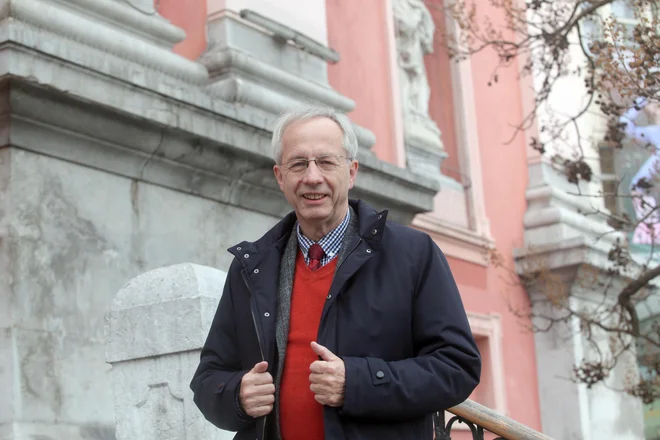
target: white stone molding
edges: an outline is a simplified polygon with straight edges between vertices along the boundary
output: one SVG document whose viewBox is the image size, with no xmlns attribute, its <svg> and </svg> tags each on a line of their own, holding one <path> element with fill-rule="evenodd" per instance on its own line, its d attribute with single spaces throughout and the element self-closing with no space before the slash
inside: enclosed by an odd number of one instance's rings
<svg viewBox="0 0 660 440">
<path fill-rule="evenodd" d="M 209 48 L 199 59 L 208 69 L 211 80 L 209 87 L 211 94 L 227 102 L 248 105 L 275 115 L 287 110 L 308 104 L 326 105 L 347 113 L 355 109 L 355 102 L 332 89 L 327 82 L 327 65 L 324 61 L 289 44 L 278 41 L 265 31 L 251 23 L 247 23 L 236 15 L 227 13 L 214 16 L 208 23 Z M 367 151 L 376 143 L 375 135 L 365 127 L 353 124 L 360 147 Z"/>
<path fill-rule="evenodd" d="M 470 229 L 474 230 L 476 234 L 487 237 L 491 237 L 489 220 L 486 214 L 482 165 L 480 155 L 481 143 L 478 134 L 478 119 L 476 115 L 476 103 L 472 71 L 473 67 L 472 60 L 468 59 L 451 63 L 451 75 L 452 91 L 455 105 L 457 150 L 461 171 L 469 177 L 470 185 L 466 191 L 470 224 Z M 453 30 L 455 37 L 459 36 L 459 29 L 450 17 L 447 17 L 447 28 Z"/>
<path fill-rule="evenodd" d="M 155 440 L 231 439 L 235 434 L 220 430 L 206 421 L 193 402 L 189 383 L 198 364 L 200 351 L 204 343 L 223 289 L 226 273 L 216 269 L 189 263 L 155 269 L 133 279 L 118 292 L 106 317 L 106 361 L 112 364 L 111 379 L 113 389 L 117 440 Z"/>
<path fill-rule="evenodd" d="M 212 78 L 223 72 L 230 71 L 235 74 L 242 73 L 250 77 L 269 80 L 271 84 L 290 91 L 335 108 L 344 112 L 351 112 L 355 107 L 355 102 L 350 99 L 327 87 L 321 87 L 317 84 L 288 72 L 268 64 L 246 53 L 227 48 L 206 52 L 200 60 L 207 68 Z M 219 81 L 213 84 L 209 89 L 221 93 L 225 93 L 223 81 Z M 236 100 L 236 96 L 226 95 L 228 101 Z M 241 78 L 229 77 L 229 79 L 247 81 Z M 244 98 L 246 103 L 250 102 L 251 98 Z M 235 88 L 240 86 L 230 86 Z"/>
<path fill-rule="evenodd" d="M 575 186 L 568 183 L 565 176 L 544 160 L 528 165 L 530 177 L 526 193 L 528 207 L 524 217 L 525 235 L 525 245 L 533 247 L 555 243 L 580 237 L 588 241 L 590 245 L 602 250 L 608 250 L 616 239 L 625 239 L 621 233 L 617 233 L 605 223 L 605 218 L 586 214 L 593 212 L 596 207 L 590 204 L 590 198 L 573 195 L 576 190 Z"/>
<path fill-rule="evenodd" d="M 245 53 L 227 48 L 206 53 L 201 60 L 206 66 L 213 77 L 218 72 L 233 71 L 233 76 L 226 76 L 214 81 L 209 87 L 211 93 L 224 101 L 241 104 L 247 104 L 274 114 L 278 114 L 289 109 L 297 107 L 310 100 L 336 108 L 344 112 L 349 112 L 354 109 L 356 103 L 329 88 L 319 87 L 319 85 L 267 64 Z M 356 124 L 352 124 L 361 148 L 370 149 L 376 142 L 375 135 L 369 130 Z M 254 77 L 269 81 L 268 85 L 259 84 L 257 80 L 252 80 Z M 288 92 L 281 92 L 282 88 Z M 273 85 L 279 86 L 274 89 Z"/>
<path fill-rule="evenodd" d="M 479 235 L 474 231 L 460 226 L 454 223 L 439 218 L 437 214 L 421 214 L 416 216 L 412 224 L 416 228 L 428 233 L 441 248 L 444 254 L 485 267 L 488 263 L 487 252 L 495 247 L 494 241 L 487 236 Z"/>
<path fill-rule="evenodd" d="M 201 83 L 207 80 L 208 74 L 202 65 L 185 59 L 173 53 L 170 47 L 176 42 L 182 40 L 185 34 L 179 29 L 157 16 L 148 16 L 124 4 L 109 0 L 60 0 L 4 0 L 2 14 L 16 20 L 9 25 L 17 33 L 26 32 L 21 27 L 33 28 L 50 32 L 61 38 L 49 42 L 50 45 L 66 44 L 66 40 L 74 41 L 118 57 L 193 83 Z M 133 25 L 137 31 L 128 31 Z M 46 42 L 34 42 L 43 45 Z"/>
</svg>

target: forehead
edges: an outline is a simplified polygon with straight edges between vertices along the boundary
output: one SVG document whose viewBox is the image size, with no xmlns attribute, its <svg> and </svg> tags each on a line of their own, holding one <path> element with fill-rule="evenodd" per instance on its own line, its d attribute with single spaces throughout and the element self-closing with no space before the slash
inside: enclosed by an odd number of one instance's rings
<svg viewBox="0 0 660 440">
<path fill-rule="evenodd" d="M 307 120 L 295 122 L 287 127 L 284 132 L 282 138 L 282 156 L 286 157 L 294 155 L 300 155 L 326 153 L 337 154 L 343 153 L 343 132 L 338 124 L 334 121 L 328 118 L 322 117 L 318 117 Z"/>
</svg>

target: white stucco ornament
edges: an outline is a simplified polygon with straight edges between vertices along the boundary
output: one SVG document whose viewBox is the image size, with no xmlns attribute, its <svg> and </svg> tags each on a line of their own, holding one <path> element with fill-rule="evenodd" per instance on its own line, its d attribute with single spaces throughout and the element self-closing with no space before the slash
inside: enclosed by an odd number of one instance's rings
<svg viewBox="0 0 660 440">
<path fill-rule="evenodd" d="M 398 74 L 402 105 L 402 112 L 407 165 L 413 171 L 435 178 L 440 177 L 440 164 L 446 156 L 441 139 L 441 133 L 435 122 L 429 117 L 429 108 L 430 88 L 424 61 L 424 57 L 433 51 L 435 28 L 433 18 L 422 0 L 393 0 L 393 7 L 398 59 Z"/>
<path fill-rule="evenodd" d="M 398 63 L 400 71 L 400 82 L 403 101 L 403 109 L 406 116 L 414 115 L 428 119 L 428 108 L 430 92 L 424 61 L 424 56 L 432 52 L 435 27 L 432 17 L 422 0 L 394 0 L 393 5 L 398 57 Z"/>
</svg>

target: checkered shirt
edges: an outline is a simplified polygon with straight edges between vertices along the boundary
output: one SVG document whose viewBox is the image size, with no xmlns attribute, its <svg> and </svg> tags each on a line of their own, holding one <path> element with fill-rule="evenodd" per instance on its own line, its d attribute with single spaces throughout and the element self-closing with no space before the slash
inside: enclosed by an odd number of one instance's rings
<svg viewBox="0 0 660 440">
<path fill-rule="evenodd" d="M 350 222 L 350 208 L 341 224 L 321 239 L 318 243 L 324 251 L 325 255 L 321 261 L 321 266 L 322 266 L 328 263 L 338 256 L 344 235 Z M 306 263 L 309 264 L 309 259 L 308 252 L 314 241 L 311 240 L 303 235 L 299 223 L 296 223 L 296 228 L 299 247 L 304 254 Z"/>
</svg>

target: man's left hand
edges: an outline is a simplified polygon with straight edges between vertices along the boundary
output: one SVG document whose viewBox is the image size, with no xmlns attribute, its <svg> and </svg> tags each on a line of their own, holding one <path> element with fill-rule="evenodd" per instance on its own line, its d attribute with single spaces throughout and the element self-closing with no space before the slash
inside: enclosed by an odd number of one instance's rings
<svg viewBox="0 0 660 440">
<path fill-rule="evenodd" d="M 311 348 L 323 360 L 317 360 L 310 365 L 310 389 L 315 395 L 315 400 L 323 405 L 334 407 L 341 407 L 344 401 L 345 379 L 345 366 L 343 360 L 334 354 L 325 347 L 315 342 L 311 342 Z"/>
</svg>

